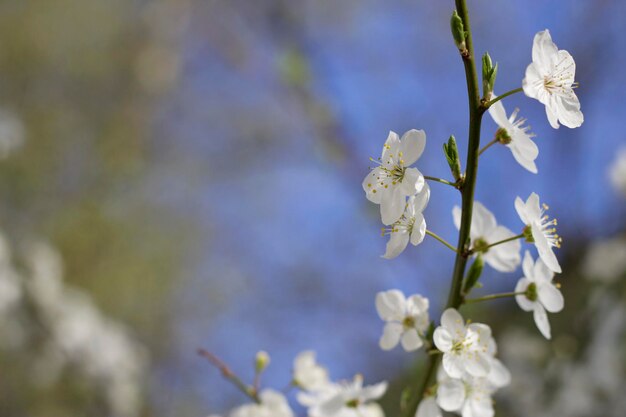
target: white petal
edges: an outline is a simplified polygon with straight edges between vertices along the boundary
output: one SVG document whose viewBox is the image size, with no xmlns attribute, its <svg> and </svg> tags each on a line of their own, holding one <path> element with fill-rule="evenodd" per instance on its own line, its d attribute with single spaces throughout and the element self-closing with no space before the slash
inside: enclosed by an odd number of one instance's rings
<svg viewBox="0 0 626 417">
<path fill-rule="evenodd" d="M 427 205 L 429 201 L 430 197 L 430 188 L 428 184 L 424 183 L 422 190 L 417 194 L 416 194 L 414 199 L 413 206 L 415 213 L 419 213 L 423 212 Z"/>
<path fill-rule="evenodd" d="M 361 397 L 363 401 L 376 400 L 383 396 L 386 391 L 388 387 L 388 383 L 385 381 L 373 385 L 362 388 Z"/>
<path fill-rule="evenodd" d="M 533 282 L 535 281 L 534 276 L 534 265 L 535 265 L 532 257 L 529 251 L 527 250 L 526 249 L 524 256 L 523 262 L 522 264 L 522 268 L 524 275 L 528 280 L 528 281 Z"/>
<path fill-rule="evenodd" d="M 493 417 L 495 414 L 490 396 L 484 395 L 480 395 L 479 397 L 475 396 L 466 401 L 462 410 L 462 417 Z"/>
<path fill-rule="evenodd" d="M 536 302 L 531 301 L 524 295 L 516 295 L 515 298 L 517 302 L 521 309 L 528 312 L 534 310 Z M 516 285 L 515 292 L 522 292 L 526 290 L 531 281 L 526 278 L 521 278 Z"/>
<path fill-rule="evenodd" d="M 558 312 L 562 310 L 564 306 L 564 299 L 562 294 L 553 284 L 549 283 L 543 283 L 537 287 L 539 300 L 548 312 L 554 313 Z"/>
<path fill-rule="evenodd" d="M 529 196 L 525 203 L 527 216 L 528 220 L 527 225 L 535 221 L 541 221 L 542 213 L 540 203 L 540 199 L 538 195 L 534 192 L 529 195 Z"/>
<path fill-rule="evenodd" d="M 393 322 L 388 322 L 384 327 L 383 334 L 379 341 L 379 345 L 382 350 L 390 350 L 397 346 L 400 340 L 403 330 L 402 324 Z"/>
<path fill-rule="evenodd" d="M 510 384 L 511 380 L 511 376 L 510 372 L 504 365 L 501 361 L 493 357 L 491 360 L 490 372 L 488 376 L 488 380 L 493 386 L 497 388 L 501 388 L 506 386 Z"/>
<path fill-rule="evenodd" d="M 521 249 L 521 243 L 519 239 L 497 245 L 489 249 L 483 256 L 484 261 L 497 270 L 501 272 L 512 272 L 518 267 L 521 261 L 520 251 Z M 516 235 L 504 226 L 497 226 L 495 230 L 489 235 L 485 237 L 489 243 L 493 243 L 508 239 Z"/>
<path fill-rule="evenodd" d="M 489 374 L 490 370 L 490 359 L 488 355 L 480 351 L 470 353 L 465 364 L 465 368 L 467 372 L 471 375 L 475 377 L 485 377 Z"/>
<path fill-rule="evenodd" d="M 532 273 L 535 278 L 534 281 L 538 283 L 538 284 L 544 282 L 548 283 L 552 282 L 555 274 L 545 263 L 541 258 L 538 258 L 534 265 Z"/>
<path fill-rule="evenodd" d="M 452 378 L 461 378 L 465 371 L 465 363 L 464 359 L 460 356 L 452 353 L 444 353 L 442 363 L 443 368 L 448 375 Z"/>
<path fill-rule="evenodd" d="M 552 40 L 549 30 L 545 30 L 537 33 L 534 38 L 532 52 L 532 58 L 533 62 L 539 64 L 541 68 L 546 68 L 550 69 L 552 65 L 558 58 L 558 49 Z"/>
<path fill-rule="evenodd" d="M 507 145 L 510 149 L 515 159 L 519 164 L 530 172 L 536 174 L 538 171 L 535 161 L 538 153 L 538 149 L 535 143 L 525 134 L 521 135 L 518 135 L 511 144 Z"/>
<path fill-rule="evenodd" d="M 522 199 L 518 196 L 515 200 L 515 208 L 520 218 L 525 225 L 530 224 L 531 222 L 527 215 L 526 210 L 526 206 Z"/>
<path fill-rule="evenodd" d="M 420 214 L 416 216 L 415 222 L 412 233 L 411 232 L 410 240 L 413 245 L 417 245 L 421 243 L 424 239 L 426 234 L 426 223 L 423 215 Z"/>
<path fill-rule="evenodd" d="M 396 132 L 390 131 L 386 140 L 382 153 L 382 162 L 385 163 L 388 161 L 391 155 L 397 155 L 399 149 L 400 143 L 400 139 Z"/>
<path fill-rule="evenodd" d="M 453 335 L 458 334 L 462 336 L 465 334 L 465 324 L 462 316 L 456 309 L 452 308 L 447 308 L 442 314 L 441 321 L 441 325 L 446 329 Z"/>
<path fill-rule="evenodd" d="M 416 162 L 422 154 L 425 148 L 426 142 L 426 135 L 424 131 L 412 129 L 408 131 L 402 136 L 400 150 L 402 153 L 402 157 L 405 166 L 409 166 Z"/>
<path fill-rule="evenodd" d="M 497 222 L 495 217 L 492 212 L 487 209 L 482 203 L 475 201 L 473 209 L 471 227 L 471 235 L 480 237 L 489 235 L 494 231 L 497 226 Z"/>
<path fill-rule="evenodd" d="M 453 379 L 449 378 L 439 384 L 437 391 L 437 403 L 443 410 L 451 412 L 459 410 L 462 406 L 465 400 L 465 389 L 462 381 L 458 379 Z"/>
<path fill-rule="evenodd" d="M 555 109 L 559 121 L 565 126 L 569 128 L 576 128 L 581 126 L 584 121 L 584 116 L 580 109 L 580 104 L 576 95 L 572 92 L 570 96 L 559 98 L 559 106 Z"/>
<path fill-rule="evenodd" d="M 525 77 L 523 80 L 522 85 L 525 95 L 531 98 L 538 99 L 540 94 L 540 89 L 543 89 L 542 75 L 540 74 L 539 69 L 537 65 L 533 63 L 528 65 L 525 73 Z"/>
<path fill-rule="evenodd" d="M 558 120 L 558 116 L 556 110 L 556 106 L 551 104 L 546 104 L 546 114 L 549 122 L 551 126 L 555 129 L 559 129 L 560 126 Z"/>
<path fill-rule="evenodd" d="M 362 183 L 362 187 L 366 193 L 366 198 L 370 201 L 376 204 L 380 204 L 381 200 L 383 194 L 380 189 L 381 188 L 380 181 L 376 178 L 380 176 L 380 168 L 376 167 L 365 177 Z"/>
<path fill-rule="evenodd" d="M 429 299 L 425 297 L 418 294 L 408 296 L 407 303 L 407 311 L 414 312 L 421 314 L 427 314 L 429 307 Z"/>
<path fill-rule="evenodd" d="M 405 196 L 411 196 L 415 194 L 420 192 L 423 188 L 425 183 L 425 179 L 421 173 L 417 168 L 406 168 L 402 181 L 399 185 L 401 189 Z"/>
<path fill-rule="evenodd" d="M 435 345 L 440 351 L 445 352 L 449 352 L 452 348 L 454 341 L 452 334 L 449 331 L 442 327 L 439 327 L 434 330 L 433 339 Z"/>
<path fill-rule="evenodd" d="M 506 115 L 505 108 L 500 100 L 489 107 L 488 111 L 490 115 L 498 126 L 507 130 L 511 125 Z M 497 98 L 497 96 L 493 95 L 492 100 Z"/>
<path fill-rule="evenodd" d="M 406 310 L 406 300 L 404 294 L 400 291 L 395 289 L 377 293 L 375 301 L 376 309 L 380 318 L 385 321 L 401 321 L 404 319 Z"/>
<path fill-rule="evenodd" d="M 394 185 L 391 190 L 386 190 L 380 203 L 382 223 L 386 225 L 390 225 L 398 221 L 404 212 L 406 204 L 406 199 L 400 187 Z"/>
<path fill-rule="evenodd" d="M 390 233 L 390 238 L 386 245 L 386 252 L 382 257 L 386 259 L 392 259 L 396 257 L 401 253 L 402 253 L 408 244 L 410 237 L 406 231 L 403 230 L 399 231 Z"/>
<path fill-rule="evenodd" d="M 441 411 L 437 405 L 436 401 L 434 397 L 428 397 L 423 399 L 420 403 L 418 407 L 417 412 L 415 417 L 442 417 Z"/>
<path fill-rule="evenodd" d="M 404 350 L 408 352 L 416 350 L 423 346 L 423 342 L 421 338 L 420 338 L 416 329 L 410 329 L 405 331 L 401 339 L 401 343 Z"/>
<path fill-rule="evenodd" d="M 452 213 L 453 217 L 453 221 L 456 228 L 459 229 L 460 229 L 461 218 L 462 214 L 462 209 L 458 206 L 454 206 Z"/>
<path fill-rule="evenodd" d="M 537 327 L 545 338 L 550 340 L 551 336 L 551 330 L 546 311 L 542 305 L 536 302 L 533 312 L 533 317 Z"/>
<path fill-rule="evenodd" d="M 562 271 L 557 259 L 543 232 L 540 227 L 536 223 L 532 223 L 531 226 L 532 235 L 540 257 L 548 268 L 557 273 L 561 273 Z"/>
</svg>

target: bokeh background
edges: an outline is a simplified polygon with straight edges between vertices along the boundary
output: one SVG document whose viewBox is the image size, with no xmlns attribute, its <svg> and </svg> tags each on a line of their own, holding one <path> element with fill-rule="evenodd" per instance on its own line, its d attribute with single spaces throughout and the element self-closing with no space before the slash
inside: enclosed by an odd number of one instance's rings
<svg viewBox="0 0 626 417">
<path fill-rule="evenodd" d="M 360 183 L 390 130 L 425 129 L 429 143 L 417 166 L 427 175 L 449 177 L 441 145 L 453 133 L 465 151 L 467 112 L 464 72 L 448 30 L 453 1 L 406 1 L 164 0 L 152 1 L 94 0 L 0 1 L 0 226 L 5 239 L 0 251 L 0 416 L 201 416 L 224 413 L 246 399 L 195 353 L 199 346 L 214 352 L 245 378 L 251 378 L 254 354 L 263 348 L 273 357 L 263 383 L 280 389 L 289 382 L 292 360 L 299 351 L 312 348 L 337 380 L 362 372 L 367 382 L 394 381 L 383 405 L 394 416 L 400 391 L 418 370 L 423 356 L 378 350 L 381 325 L 372 302 L 377 291 L 393 288 L 430 297 L 434 317 L 445 300 L 453 263 L 451 252 L 430 238 L 393 261 L 382 260 L 386 240 L 380 237 L 377 207 L 365 200 Z M 499 66 L 496 93 L 519 87 L 529 61 L 534 33 L 549 27 L 556 44 L 574 55 L 585 124 L 576 130 L 550 128 L 542 105 L 519 94 L 506 100 L 507 110 L 519 107 L 534 131 L 540 150 L 538 176 L 524 171 L 504 147 L 490 149 L 480 165 L 477 197 L 514 231 L 522 226 L 513 208 L 514 199 L 536 190 L 550 206 L 565 242 L 559 254 L 565 273 L 559 278 L 566 296 L 566 310 L 552 317 L 553 341 L 542 340 L 530 317 L 510 300 L 474 307 L 470 314 L 495 326 L 505 363 L 513 370 L 513 384 L 497 397 L 505 415 L 624 416 L 626 404 L 619 391 L 626 384 L 624 332 L 626 328 L 624 168 L 609 179 L 619 149 L 625 147 L 626 91 L 625 2 L 617 0 L 572 0 L 500 2 L 470 0 L 476 53 L 488 51 Z M 431 201 L 425 213 L 429 228 L 451 241 L 457 240 L 450 213 L 459 193 L 447 186 L 433 183 Z M 522 273 L 501 274 L 486 270 L 484 293 L 511 290 Z M 490 140 L 497 126 L 486 116 L 482 141 Z"/>
</svg>

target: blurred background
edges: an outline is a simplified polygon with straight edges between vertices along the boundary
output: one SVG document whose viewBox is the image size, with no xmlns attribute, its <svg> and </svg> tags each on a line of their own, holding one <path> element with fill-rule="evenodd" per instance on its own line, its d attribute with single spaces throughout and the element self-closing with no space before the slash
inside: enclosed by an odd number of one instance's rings
<svg viewBox="0 0 626 417">
<path fill-rule="evenodd" d="M 69 416 L 112 417 L 221 415 L 246 399 L 195 353 L 200 346 L 213 351 L 245 379 L 251 379 L 254 354 L 263 348 L 273 357 L 263 384 L 280 389 L 289 382 L 292 360 L 299 351 L 313 348 L 336 380 L 362 372 L 367 383 L 384 379 L 394 382 L 383 403 L 390 416 L 397 411 L 399 392 L 419 369 L 424 356 L 378 350 L 382 325 L 374 309 L 375 293 L 389 288 L 428 295 L 435 320 L 446 298 L 454 257 L 432 238 L 390 262 L 381 258 L 387 240 L 380 237 L 378 207 L 365 200 L 360 183 L 390 130 L 425 129 L 429 143 L 417 166 L 426 175 L 449 177 L 441 145 L 453 133 L 465 153 L 467 110 L 464 72 L 448 30 L 453 1 L 372 1 L 66 0 L 0 1 L 0 286 L 0 416 Z M 574 0 L 499 2 L 470 0 L 476 53 L 488 51 L 499 66 L 496 94 L 519 87 L 530 58 L 533 34 L 548 27 L 557 45 L 575 56 L 585 123 L 577 130 L 550 128 L 542 105 L 519 94 L 504 101 L 509 112 L 518 106 L 534 131 L 540 150 L 537 176 L 523 170 L 504 147 L 490 149 L 481 162 L 476 196 L 512 231 L 522 228 L 512 203 L 535 190 L 549 206 L 565 242 L 558 254 L 565 273 L 558 278 L 566 297 L 565 311 L 551 316 L 553 340 L 543 340 L 531 320 L 511 299 L 473 307 L 468 313 L 493 325 L 503 359 L 513 372 L 513 384 L 497 395 L 504 416 L 623 416 L 626 412 L 626 348 L 626 186 L 625 121 L 626 50 L 623 46 L 626 4 L 618 0 Z M 429 228 L 454 243 L 457 238 L 450 214 L 459 194 L 446 185 L 432 184 L 431 202 L 425 213 Z M 482 292 L 511 291 L 522 273 L 502 274 L 487 269 Z M 497 126 L 486 115 L 482 142 L 490 140 Z"/>
</svg>

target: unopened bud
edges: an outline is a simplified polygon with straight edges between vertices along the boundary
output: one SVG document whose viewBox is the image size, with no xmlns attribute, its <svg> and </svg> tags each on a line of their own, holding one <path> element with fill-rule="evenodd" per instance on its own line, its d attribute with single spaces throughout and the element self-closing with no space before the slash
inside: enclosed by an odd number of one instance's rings
<svg viewBox="0 0 626 417">
<path fill-rule="evenodd" d="M 263 371 L 270 363 L 270 357 L 268 353 L 264 351 L 260 351 L 256 354 L 255 361 L 255 371 L 258 373 L 263 372 Z"/>
<path fill-rule="evenodd" d="M 483 98 L 488 101 L 491 100 L 495 83 L 498 67 L 497 62 L 495 67 L 488 53 L 484 53 L 482 60 L 482 69 L 483 91 Z"/>
<path fill-rule="evenodd" d="M 445 156 L 453 176 L 457 182 L 461 179 L 461 164 L 455 137 L 451 135 L 447 143 L 444 143 L 443 147 Z"/>
<path fill-rule="evenodd" d="M 461 18 L 455 9 L 452 15 L 450 22 L 451 30 L 455 43 L 458 49 L 463 52 L 467 51 L 466 42 L 465 42 L 467 35 L 466 31 L 465 31 L 463 22 Z"/>
</svg>

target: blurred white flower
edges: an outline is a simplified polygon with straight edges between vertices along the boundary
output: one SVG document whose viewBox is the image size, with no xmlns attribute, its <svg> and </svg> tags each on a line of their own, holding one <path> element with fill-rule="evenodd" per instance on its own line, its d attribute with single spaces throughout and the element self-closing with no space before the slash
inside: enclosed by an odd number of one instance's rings
<svg viewBox="0 0 626 417">
<path fill-rule="evenodd" d="M 446 375 L 438 382 L 437 395 L 437 403 L 444 411 L 460 413 L 464 417 L 492 417 L 494 413 L 492 398 L 491 397 L 495 389 L 490 383 L 487 378 L 479 378 L 466 374 L 460 379 L 451 378 Z"/>
<path fill-rule="evenodd" d="M 441 411 L 436 401 L 435 397 L 430 396 L 424 398 L 420 403 L 418 407 L 417 412 L 415 417 L 442 417 Z"/>
<path fill-rule="evenodd" d="M 576 67 L 573 57 L 566 50 L 559 50 L 552 40 L 548 29 L 535 34 L 532 51 L 532 62 L 527 68 L 523 84 L 524 91 L 527 96 L 536 99 L 546 106 L 546 113 L 551 126 L 555 129 L 559 128 L 559 122 L 570 128 L 575 128 L 582 125 L 584 118 L 580 108 L 580 103 L 574 91 L 576 84 L 574 83 Z"/>
<path fill-rule="evenodd" d="M 0 159 L 3 159 L 7 157 L 22 146 L 24 142 L 25 130 L 23 123 L 15 114 L 5 110 L 0 110 Z"/>
<path fill-rule="evenodd" d="M 400 140 L 396 133 L 391 130 L 383 147 L 382 156 L 378 161 L 379 166 L 373 169 L 364 179 L 362 185 L 366 193 L 367 199 L 374 203 L 379 204 L 383 224 L 390 225 L 399 220 L 405 210 L 406 198 L 420 192 L 424 186 L 425 180 L 422 174 L 415 168 L 407 168 L 416 162 L 423 152 L 426 144 L 426 136 L 423 130 L 412 129 L 405 133 Z"/>
<path fill-rule="evenodd" d="M 375 304 L 377 311 L 381 319 L 387 322 L 385 325 L 383 333 L 379 343 L 382 350 L 392 350 L 400 341 L 405 351 L 413 351 L 418 349 L 423 346 L 422 336 L 429 326 L 429 316 L 428 312 L 429 304 L 429 300 L 421 295 L 416 294 L 406 298 L 402 292 L 398 290 L 391 290 L 377 293 Z"/>
<path fill-rule="evenodd" d="M 583 270 L 585 277 L 591 280 L 596 280 L 608 283 L 617 282 L 626 272 L 626 239 L 618 237 L 602 241 L 592 243 L 583 263 Z"/>
<path fill-rule="evenodd" d="M 560 274 L 562 271 L 558 261 L 553 251 L 553 247 L 561 248 L 561 239 L 556 232 L 556 227 L 557 223 L 556 219 L 550 220 L 549 216 L 544 212 L 548 210 L 547 204 L 540 205 L 540 200 L 538 195 L 533 192 L 525 202 L 518 196 L 515 201 L 515 208 L 521 220 L 526 226 L 524 233 L 527 241 L 533 242 L 537 248 L 539 255 L 546 265 L 553 271 Z"/>
<path fill-rule="evenodd" d="M 538 157 L 539 151 L 537 146 L 531 138 L 536 135 L 528 132 L 529 126 L 524 127 L 525 119 L 517 119 L 518 109 L 514 110 L 510 117 L 507 118 L 505 108 L 500 100 L 489 107 L 489 113 L 493 119 L 500 128 L 496 133 L 496 137 L 500 143 L 505 144 L 511 151 L 516 161 L 526 169 L 533 173 L 538 173 L 534 160 Z"/>
<path fill-rule="evenodd" d="M 522 295 L 516 295 L 516 300 L 519 306 L 525 311 L 532 311 L 536 325 L 541 332 L 547 339 L 551 338 L 550 326 L 546 311 L 553 313 L 561 311 L 564 306 L 564 300 L 560 291 L 553 283 L 554 272 L 547 267 L 541 258 L 534 262 L 530 253 L 526 250 L 522 266 L 524 274 L 524 277 L 519 280 L 514 291 L 526 293 Z"/>
<path fill-rule="evenodd" d="M 265 389 L 259 395 L 260 404 L 251 403 L 240 406 L 231 411 L 229 415 L 231 417 L 293 417 L 294 415 L 284 395 L 276 391 L 269 389 Z"/>
<path fill-rule="evenodd" d="M 304 351 L 297 355 L 294 361 L 293 380 L 298 387 L 307 391 L 315 391 L 320 390 L 327 386 L 330 382 L 327 370 L 316 362 L 316 356 L 314 351 Z"/>
<path fill-rule="evenodd" d="M 382 235 L 388 234 L 390 238 L 386 246 L 386 251 L 382 258 L 392 259 L 398 256 L 406 247 L 410 241 L 415 246 L 422 242 L 426 233 L 426 224 L 425 219 L 422 213 L 428 203 L 430 195 L 430 189 L 428 185 L 424 183 L 424 188 L 417 195 L 409 197 L 404 213 L 400 219 L 388 228 L 382 228 Z"/>
<path fill-rule="evenodd" d="M 508 228 L 498 225 L 494 215 L 483 205 L 479 201 L 475 201 L 470 231 L 471 247 L 475 252 L 481 252 L 484 261 L 495 269 L 501 272 L 513 272 L 521 262 L 520 252 L 521 248 L 521 244 L 519 240 L 515 240 L 491 247 L 487 247 L 491 244 L 511 238 L 515 236 Z M 453 218 L 456 229 L 460 228 L 462 210 L 458 205 L 453 208 Z"/>
<path fill-rule="evenodd" d="M 386 391 L 387 387 L 387 382 L 382 382 L 377 384 L 363 387 L 363 376 L 357 375 L 352 381 L 329 385 L 324 390 L 313 393 L 299 393 L 298 398 L 299 402 L 308 408 L 308 417 L 384 417 L 381 407 L 371 402 L 382 397 Z"/>
<path fill-rule="evenodd" d="M 488 352 L 491 341 L 491 329 L 486 324 L 473 323 L 466 326 L 462 317 L 457 310 L 450 308 L 443 312 L 441 319 L 441 325 L 435 329 L 433 339 L 436 346 L 443 354 L 442 367 L 451 378 L 461 378 L 466 372 L 473 376 L 480 377 L 485 377 L 490 373 L 491 358 Z"/>
<path fill-rule="evenodd" d="M 619 151 L 617 156 L 614 162 L 611 166 L 609 170 L 609 177 L 613 187 L 625 197 L 626 197 L 626 147 L 622 147 Z"/>
</svg>

